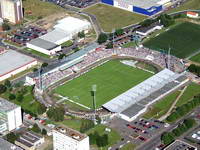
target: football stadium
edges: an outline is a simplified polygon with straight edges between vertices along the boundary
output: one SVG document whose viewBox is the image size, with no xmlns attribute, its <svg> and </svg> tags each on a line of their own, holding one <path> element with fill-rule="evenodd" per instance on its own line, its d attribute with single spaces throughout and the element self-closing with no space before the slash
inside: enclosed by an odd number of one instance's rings
<svg viewBox="0 0 200 150">
<path fill-rule="evenodd" d="M 169 56 L 159 52 L 145 48 L 104 49 L 96 45 L 92 45 L 66 57 L 66 61 L 60 62 L 62 63 L 53 66 L 49 65 L 49 70 L 44 71 L 39 77 L 37 72 L 34 76 L 29 76 L 27 82 L 35 84 L 36 90 L 43 90 L 47 89 L 54 95 L 59 97 L 65 101 L 93 112 L 94 108 L 93 103 L 92 86 L 95 85 L 96 89 L 95 95 L 96 99 L 96 107 L 98 111 L 104 110 L 105 111 L 118 116 L 128 121 L 132 121 L 138 116 L 145 112 L 148 106 L 185 84 L 188 80 L 184 73 L 179 73 L 177 71 L 183 72 L 184 66 L 181 60 L 173 56 Z M 136 64 L 142 62 L 151 65 L 156 66 L 158 70 L 158 74 L 147 69 L 141 68 Z M 170 60 L 171 64 L 168 65 L 166 60 Z M 167 67 L 169 69 L 163 69 Z"/>
<path fill-rule="evenodd" d="M 177 57 L 182 58 L 186 58 L 191 56 L 196 53 L 200 50 L 200 44 L 199 40 L 200 30 L 200 25 L 188 22 L 186 22 L 178 25 L 176 25 L 167 31 L 162 33 L 159 35 L 143 43 L 144 46 L 149 48 L 167 53 L 169 48 L 171 48 L 171 54 Z"/>
<path fill-rule="evenodd" d="M 145 15 L 150 16 L 154 15 L 162 11 L 164 7 L 170 4 L 171 3 L 170 0 L 102 0 L 101 2 L 105 4 L 106 4 L 119 8 L 129 11 Z"/>
</svg>

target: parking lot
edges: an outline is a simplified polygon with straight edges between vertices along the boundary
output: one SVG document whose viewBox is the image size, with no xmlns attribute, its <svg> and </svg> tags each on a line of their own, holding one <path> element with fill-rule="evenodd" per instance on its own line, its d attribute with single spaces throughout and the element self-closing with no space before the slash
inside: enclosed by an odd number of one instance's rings
<svg viewBox="0 0 200 150">
<path fill-rule="evenodd" d="M 32 26 L 28 26 L 30 27 L 23 28 L 21 31 L 20 29 L 18 30 L 10 36 L 8 40 L 9 40 L 20 45 L 24 45 L 29 41 L 38 37 L 47 33 L 47 31 L 38 27 Z"/>
<path fill-rule="evenodd" d="M 54 3 L 62 7 L 65 7 L 63 6 L 68 5 L 79 8 L 85 8 L 89 6 L 98 2 L 100 1 L 98 0 L 48 0 L 46 1 Z"/>
<path fill-rule="evenodd" d="M 161 121 L 153 119 L 148 120 L 146 119 L 140 118 L 135 120 L 131 122 L 128 122 L 124 120 L 118 118 L 114 118 L 113 120 L 108 123 L 108 124 L 111 128 L 115 128 L 121 135 L 123 137 L 122 140 L 123 140 L 125 144 L 127 141 L 137 145 L 143 144 L 148 141 L 153 137 L 155 136 L 164 130 L 164 129 L 169 126 L 165 123 Z M 120 147 L 120 145 L 115 146 L 115 148 Z"/>
</svg>

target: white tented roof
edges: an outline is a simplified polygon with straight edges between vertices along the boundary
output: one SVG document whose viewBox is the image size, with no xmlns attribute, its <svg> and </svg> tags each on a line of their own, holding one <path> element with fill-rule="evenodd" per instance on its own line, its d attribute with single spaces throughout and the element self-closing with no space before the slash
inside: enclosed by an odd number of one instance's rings
<svg viewBox="0 0 200 150">
<path fill-rule="evenodd" d="M 116 97 L 102 106 L 112 112 L 116 112 L 119 113 L 126 109 L 137 102 L 146 97 L 152 93 L 156 91 L 162 87 L 166 84 L 172 81 L 179 75 L 167 69 L 165 69 L 151 77 L 143 82 L 137 85 L 120 95 Z"/>
<path fill-rule="evenodd" d="M 63 19 L 58 21 L 58 24 L 53 27 L 56 29 L 60 29 L 65 31 L 69 33 L 78 32 L 82 30 L 86 29 L 90 27 L 90 23 L 86 20 L 82 20 L 77 18 L 71 17 L 67 17 Z"/>
</svg>

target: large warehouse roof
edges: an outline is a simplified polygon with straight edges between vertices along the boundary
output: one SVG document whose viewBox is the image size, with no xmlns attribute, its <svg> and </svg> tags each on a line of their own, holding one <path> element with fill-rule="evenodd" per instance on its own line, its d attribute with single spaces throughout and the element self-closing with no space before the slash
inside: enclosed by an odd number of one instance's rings
<svg viewBox="0 0 200 150">
<path fill-rule="evenodd" d="M 20 68 L 34 61 L 35 61 L 37 60 L 33 58 L 22 54 L 12 50 L 9 50 L 1 54 L 0 55 L 0 77 L 15 70 Z"/>
<path fill-rule="evenodd" d="M 67 37 L 68 35 L 69 34 L 65 31 L 60 29 L 56 29 L 52 31 L 47 33 L 47 34 L 44 35 L 39 38 L 53 43 L 57 43 L 56 42 L 61 40 Z"/>
<path fill-rule="evenodd" d="M 163 86 L 176 78 L 177 78 L 178 74 L 176 74 L 173 72 L 167 69 L 165 69 L 160 72 L 134 87 L 132 88 L 120 95 L 103 105 L 103 107 L 107 109 L 112 112 L 116 112 L 119 113 L 123 111 L 129 107 L 142 99 L 146 97 L 157 90 L 163 87 Z"/>
<path fill-rule="evenodd" d="M 74 32 L 78 32 L 82 29 L 87 28 L 91 25 L 90 24 L 87 20 L 82 20 L 77 18 L 71 17 L 67 17 L 63 19 L 58 21 L 58 24 L 53 27 L 56 29 L 60 29 L 65 31 L 69 33 L 69 34 Z"/>
<path fill-rule="evenodd" d="M 59 45 L 53 43 L 40 38 L 35 38 L 37 39 L 34 39 L 29 42 L 28 43 L 38 47 L 40 47 L 47 50 L 51 50 L 59 46 Z"/>
</svg>

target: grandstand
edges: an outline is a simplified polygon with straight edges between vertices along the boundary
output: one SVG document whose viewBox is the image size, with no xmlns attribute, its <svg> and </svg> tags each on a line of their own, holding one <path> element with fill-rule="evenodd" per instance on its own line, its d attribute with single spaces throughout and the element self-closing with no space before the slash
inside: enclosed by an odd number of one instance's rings
<svg viewBox="0 0 200 150">
<path fill-rule="evenodd" d="M 104 108 L 114 113 L 116 113 L 122 118 L 128 121 L 132 121 L 133 120 L 146 111 L 147 107 L 153 103 L 160 99 L 179 87 L 185 84 L 185 83 L 189 81 L 184 74 L 184 73 L 181 74 L 175 73 L 167 69 L 165 69 L 160 72 L 141 83 L 120 95 L 103 105 L 103 109 Z"/>
</svg>

